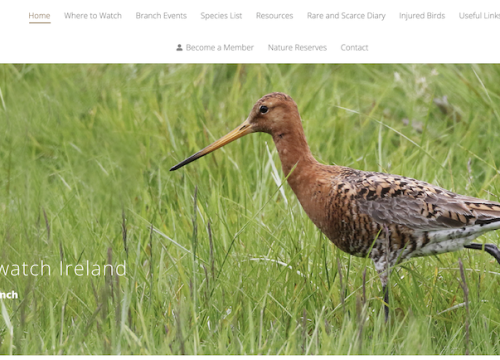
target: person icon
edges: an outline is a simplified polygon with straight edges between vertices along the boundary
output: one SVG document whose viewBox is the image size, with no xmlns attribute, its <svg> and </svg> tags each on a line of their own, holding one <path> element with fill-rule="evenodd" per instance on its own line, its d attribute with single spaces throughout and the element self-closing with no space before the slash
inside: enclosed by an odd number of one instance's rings
<svg viewBox="0 0 500 360">
<path fill-rule="evenodd" d="M 183 51 L 181 44 L 179 44 L 176 50 L 177 51 Z"/>
</svg>

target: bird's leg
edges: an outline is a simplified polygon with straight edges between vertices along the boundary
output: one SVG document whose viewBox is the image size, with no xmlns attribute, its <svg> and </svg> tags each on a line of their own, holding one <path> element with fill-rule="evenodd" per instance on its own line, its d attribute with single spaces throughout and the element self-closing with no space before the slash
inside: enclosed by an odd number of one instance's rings
<svg viewBox="0 0 500 360">
<path fill-rule="evenodd" d="M 386 268 L 385 273 L 387 274 L 385 282 L 387 283 L 383 286 L 384 300 L 384 304 L 385 322 L 389 321 L 388 320 L 389 314 L 389 308 L 388 306 L 389 302 L 389 298 L 388 287 L 387 285 L 390 274 L 390 261 L 389 261 L 391 249 L 390 243 L 391 243 L 390 235 L 390 231 L 387 225 L 385 223 L 383 226 L 386 238 L 385 246 L 386 256 L 386 264 L 385 262 Z"/>
<path fill-rule="evenodd" d="M 388 282 L 389 274 L 388 263 L 386 255 L 383 255 L 379 258 L 373 259 L 375 267 L 379 275 L 382 284 L 384 304 L 385 321 L 387 322 L 389 314 L 389 306 L 388 308 L 389 300 Z"/>
<path fill-rule="evenodd" d="M 386 285 L 387 286 L 383 286 L 384 300 L 384 304 L 385 322 L 389 321 L 388 320 L 389 314 L 389 306 L 388 308 L 389 300 L 389 295 L 388 286 Z"/>
<path fill-rule="evenodd" d="M 385 241 L 378 242 L 378 245 L 373 248 L 370 254 L 382 284 L 383 294 L 384 307 L 385 321 L 387 322 L 389 315 L 389 289 L 388 284 L 391 267 L 395 265 L 396 259 L 395 254 L 391 254 L 391 247 L 390 230 L 387 225 L 383 224 L 383 228 L 385 235 Z M 380 237 L 379 240 L 383 240 Z"/>
<path fill-rule="evenodd" d="M 495 244 L 484 244 L 484 250 L 495 258 L 500 265 L 500 251 Z M 472 243 L 464 246 L 465 248 L 477 250 L 483 250 L 483 244 L 476 243 Z"/>
</svg>

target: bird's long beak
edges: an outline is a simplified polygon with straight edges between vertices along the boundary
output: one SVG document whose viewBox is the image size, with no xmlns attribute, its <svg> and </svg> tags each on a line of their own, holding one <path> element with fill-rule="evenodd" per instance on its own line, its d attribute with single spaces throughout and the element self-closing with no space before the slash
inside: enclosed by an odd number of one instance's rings
<svg viewBox="0 0 500 360">
<path fill-rule="evenodd" d="M 254 132 L 250 123 L 247 118 L 240 126 L 213 143 L 176 165 L 171 168 L 170 171 L 174 171 L 216 150 L 229 143 L 250 133 Z"/>
</svg>

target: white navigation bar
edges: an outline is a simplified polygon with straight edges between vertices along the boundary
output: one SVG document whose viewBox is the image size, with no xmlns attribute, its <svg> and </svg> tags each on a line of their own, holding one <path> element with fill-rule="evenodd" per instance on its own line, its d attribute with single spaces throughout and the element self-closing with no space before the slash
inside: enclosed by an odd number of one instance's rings
<svg viewBox="0 0 500 360">
<path fill-rule="evenodd" d="M 92 1 L 80 2 L 34 0 L 0 5 L 0 30 L 2 34 L 0 62 L 72 63 L 79 62 L 96 62 L 119 63 L 128 62 L 181 63 L 339 63 L 368 62 L 372 63 L 431 62 L 499 62 L 500 55 L 497 38 L 500 31 L 500 4 L 496 1 L 479 0 L 472 2 L 433 1 L 405 2 L 390 0 L 383 1 L 327 2 L 254 1 L 245 3 L 227 2 L 186 1 L 181 3 L 153 0 L 130 3 L 119 1 Z"/>
</svg>

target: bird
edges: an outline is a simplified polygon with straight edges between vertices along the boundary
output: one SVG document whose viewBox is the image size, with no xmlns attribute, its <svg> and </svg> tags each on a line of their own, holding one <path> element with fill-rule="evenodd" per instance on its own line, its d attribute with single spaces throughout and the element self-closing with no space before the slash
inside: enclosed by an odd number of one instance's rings
<svg viewBox="0 0 500 360">
<path fill-rule="evenodd" d="M 308 217 L 334 245 L 346 253 L 359 257 L 369 257 L 373 262 L 382 284 L 385 321 L 389 316 L 389 303 L 388 282 L 391 269 L 396 265 L 411 258 L 457 251 L 462 249 L 483 250 L 492 255 L 500 265 L 500 252 L 495 244 L 474 243 L 474 239 L 488 231 L 500 229 L 500 203 L 457 194 L 426 182 L 403 176 L 359 170 L 343 166 L 321 164 L 313 156 L 306 140 L 297 104 L 289 95 L 277 91 L 264 96 L 256 102 L 246 120 L 238 127 L 210 145 L 172 167 L 170 171 L 176 170 L 250 133 L 263 132 L 271 135 L 276 147 L 286 179 Z"/>
</svg>

